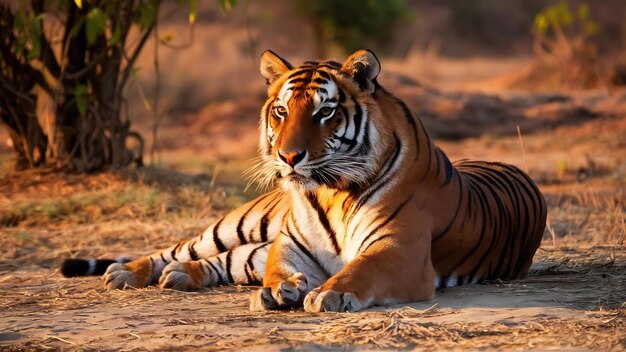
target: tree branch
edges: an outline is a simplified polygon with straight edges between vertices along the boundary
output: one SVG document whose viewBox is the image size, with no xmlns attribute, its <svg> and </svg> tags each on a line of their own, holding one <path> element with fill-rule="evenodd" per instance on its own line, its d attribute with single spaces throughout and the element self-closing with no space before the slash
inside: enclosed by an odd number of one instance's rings
<svg viewBox="0 0 626 352">
<path fill-rule="evenodd" d="M 127 58 L 127 64 L 122 74 L 123 75 L 119 85 L 119 86 L 123 88 L 137 59 L 154 28 L 154 24 L 146 30 L 143 34 L 139 42 L 130 58 Z"/>
</svg>

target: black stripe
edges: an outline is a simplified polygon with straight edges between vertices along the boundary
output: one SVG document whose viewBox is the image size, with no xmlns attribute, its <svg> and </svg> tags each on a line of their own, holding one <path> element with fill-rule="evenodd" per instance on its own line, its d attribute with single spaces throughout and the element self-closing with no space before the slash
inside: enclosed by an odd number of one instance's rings
<svg viewBox="0 0 626 352">
<path fill-rule="evenodd" d="M 422 176 L 422 180 L 429 174 L 432 161 L 432 148 L 433 146 L 429 135 L 423 124 L 423 123 L 419 117 L 417 117 L 417 121 L 420 125 L 420 129 L 425 136 L 426 138 L 426 144 L 428 148 L 428 156 L 427 154 L 428 162 L 427 166 L 425 169 L 424 175 Z"/>
<path fill-rule="evenodd" d="M 394 212 L 375 228 L 368 234 L 364 237 L 356 253 L 361 253 L 361 249 L 362 247 L 368 239 L 381 229 L 382 227 L 386 225 L 396 217 L 401 210 L 410 200 L 413 196 L 413 194 L 411 194 L 407 199 L 398 206 Z"/>
<path fill-rule="evenodd" d="M 288 76 L 287 80 L 289 80 L 297 76 L 307 73 L 311 73 L 313 69 L 311 68 L 306 68 L 308 69 L 304 69 L 296 71 L 290 75 Z"/>
<path fill-rule="evenodd" d="M 505 264 L 508 266 L 505 256 L 506 250 L 510 246 L 510 242 L 513 236 L 507 232 L 505 220 L 507 219 L 507 213 L 505 205 L 497 191 L 492 187 L 493 183 L 490 177 L 485 177 L 484 179 L 480 178 L 476 178 L 477 181 L 486 186 L 488 191 L 490 192 L 496 203 L 498 212 L 498 216 L 493 219 L 498 225 L 495 233 L 499 237 L 504 236 L 505 243 L 503 249 L 500 253 L 496 266 L 490 273 L 489 279 L 493 279 L 500 278 L 504 271 L 501 267 Z"/>
<path fill-rule="evenodd" d="M 459 192 L 458 199 L 458 203 L 454 215 L 446 227 L 439 234 L 434 236 L 432 241 L 432 245 L 433 245 L 445 235 L 450 229 L 456 220 L 460 210 L 463 196 L 463 182 L 458 182 Z"/>
<path fill-rule="evenodd" d="M 315 72 L 324 78 L 324 79 L 329 80 L 331 79 L 331 75 L 328 73 L 322 70 L 316 70 Z"/>
<path fill-rule="evenodd" d="M 341 143 L 349 145 L 349 147 L 348 151 L 353 148 L 356 144 L 356 140 L 354 139 L 350 139 L 343 136 L 334 135 L 334 133 L 332 138 L 339 140 Z"/>
<path fill-rule="evenodd" d="M 367 190 L 358 200 L 350 214 L 355 214 L 365 203 L 385 185 L 387 184 L 387 174 L 390 172 L 399 156 L 401 151 L 401 145 L 400 141 L 394 132 L 394 136 L 396 143 L 396 147 L 392 156 L 388 161 L 379 177 L 377 178 L 376 185 Z M 391 178 L 392 176 L 388 177 Z"/>
<path fill-rule="evenodd" d="M 233 250 L 229 251 L 226 257 L 226 271 L 228 278 L 228 283 L 234 283 L 234 280 L 231 272 L 232 260 L 231 256 L 232 256 Z"/>
<path fill-rule="evenodd" d="M 349 117 L 348 112 L 345 106 L 341 105 L 338 105 L 338 107 L 342 113 L 345 119 L 346 123 L 346 125 L 343 132 L 342 137 L 345 137 L 349 128 L 351 120 Z"/>
<path fill-rule="evenodd" d="M 480 236 L 478 240 L 475 244 L 460 261 L 456 265 L 452 267 L 453 269 L 449 271 L 452 272 L 458 271 L 458 269 L 461 265 L 465 264 L 468 259 L 475 254 L 475 253 L 480 247 L 480 246 L 484 244 L 485 230 L 485 224 L 487 224 L 483 221 L 481 230 L 480 231 Z"/>
<path fill-rule="evenodd" d="M 200 259 L 200 258 L 194 248 L 195 242 L 190 244 L 188 250 L 189 248 L 189 253 L 192 261 L 196 261 Z"/>
<path fill-rule="evenodd" d="M 419 141 L 417 131 L 417 126 L 415 120 L 411 111 L 403 101 L 398 98 L 394 96 L 392 96 L 403 111 L 405 116 L 405 118 L 411 127 L 413 133 L 415 145 L 416 145 L 416 151 L 415 160 L 417 160 L 419 153 L 420 148 L 419 143 Z"/>
<path fill-rule="evenodd" d="M 218 230 L 224 219 L 223 217 L 222 219 L 218 221 L 214 227 L 213 232 L 213 240 L 219 253 L 226 252 L 227 248 L 220 239 L 219 236 Z"/>
<path fill-rule="evenodd" d="M 311 206 L 317 213 L 320 222 L 326 231 L 331 242 L 334 250 L 336 254 L 339 254 L 341 250 L 340 249 L 336 238 L 336 234 L 330 223 L 324 210 L 321 206 L 318 199 L 316 198 L 315 194 L 309 192 L 306 195 L 306 197 L 309 202 Z"/>
<path fill-rule="evenodd" d="M 294 235 L 290 232 L 288 227 L 286 227 L 288 237 L 289 237 L 302 253 L 306 255 L 311 261 L 319 267 L 328 278 L 332 276 L 310 251 L 300 242 L 297 239 Z"/>
<path fill-rule="evenodd" d="M 254 280 L 250 274 L 248 270 L 248 266 L 246 265 L 244 265 L 244 272 L 246 276 L 246 283 L 249 284 Z"/>
<path fill-rule="evenodd" d="M 497 166 L 505 166 L 505 164 L 493 163 L 494 164 L 476 165 L 472 165 L 474 170 L 483 170 L 482 176 L 501 186 L 500 188 L 505 190 L 508 198 L 514 207 L 515 215 L 509 214 L 509 219 L 516 220 L 515 224 L 509 224 L 509 228 L 505 231 L 509 235 L 497 266 L 501 266 L 506 256 L 507 260 L 505 269 L 501 273 L 502 276 L 507 277 L 518 275 L 528 256 L 527 239 L 531 216 L 536 214 L 531 214 L 528 208 L 528 204 L 522 195 L 522 190 L 524 190 L 533 204 L 533 195 L 523 182 L 515 177 L 521 175 L 521 171 L 512 167 L 513 174 L 509 174 L 496 169 Z M 519 254 L 514 262 L 516 245 L 515 238 L 520 237 L 519 245 Z M 509 188 L 503 186 L 506 182 L 514 193 L 509 192 Z M 519 220 L 524 225 L 520 230 L 519 226 Z M 522 210 L 519 205 L 523 207 L 524 212 L 522 215 Z M 497 179 L 491 177 L 497 177 Z"/>
<path fill-rule="evenodd" d="M 499 171 L 480 166 L 476 167 L 472 164 L 473 168 L 460 172 L 468 173 L 469 179 L 468 181 L 472 181 L 472 177 L 478 177 L 478 175 L 474 176 L 471 172 L 476 172 L 481 169 L 485 171 L 488 174 L 480 173 L 481 177 L 486 177 L 490 179 L 492 183 L 494 183 L 502 193 L 506 193 L 508 199 L 510 199 L 514 208 L 515 216 L 509 215 L 509 219 L 520 219 L 520 214 L 518 205 L 519 201 L 510 180 L 502 175 L 501 176 Z M 458 264 L 453 271 L 464 263 L 472 255 L 477 251 L 479 247 L 483 244 L 484 232 L 482 232 L 478 241 L 470 251 Z M 509 224 L 509 229 L 504 231 L 510 236 L 514 236 L 513 230 L 510 226 L 514 224 Z M 473 197 L 469 197 L 468 210 L 471 208 L 470 204 Z M 497 179 L 495 178 L 491 179 L 491 176 L 500 177 Z M 518 223 L 515 224 L 515 229 L 518 229 Z M 476 192 L 470 192 L 472 196 Z M 507 187 L 507 183 L 511 188 Z"/>
<path fill-rule="evenodd" d="M 245 235 L 243 232 L 243 227 L 246 219 L 248 215 L 257 205 L 271 194 L 272 193 L 268 193 L 258 198 L 246 211 L 241 217 L 236 229 L 239 240 L 242 245 L 248 243 L 247 238 L 246 240 Z"/>
<path fill-rule="evenodd" d="M 341 65 L 338 64 L 334 62 L 325 62 L 320 64 L 316 67 L 321 68 L 326 68 L 330 69 L 337 70 L 341 68 Z"/>
<path fill-rule="evenodd" d="M 473 183 L 468 182 L 468 192 L 478 198 L 476 202 L 482 211 L 478 213 L 483 216 L 480 226 L 480 233 L 482 234 L 489 235 L 486 233 L 487 223 L 485 217 L 490 215 L 487 210 L 487 199 L 485 195 L 481 189 L 476 187 Z M 496 238 L 492 235 L 489 244 L 488 248 L 482 251 L 482 255 L 473 269 L 470 270 L 468 275 L 468 280 L 473 279 L 478 271 L 483 265 L 487 259 L 492 253 L 493 250 L 497 244 Z M 482 280 L 482 276 L 478 278 Z"/>
<path fill-rule="evenodd" d="M 520 237 L 520 243 L 526 243 L 529 221 L 521 221 L 524 219 L 530 220 L 530 214 L 525 201 L 519 198 L 521 194 L 519 190 L 516 186 L 520 186 L 517 181 L 514 185 L 511 180 L 515 179 L 496 169 L 496 165 L 491 164 L 486 164 L 485 166 L 481 165 L 476 166 L 473 170 L 484 170 L 479 174 L 499 187 L 513 206 L 514 214 L 507 213 L 509 222 L 505 232 L 508 236 L 506 246 L 500 255 L 502 260 L 505 255 L 507 259 L 507 266 L 503 273 L 504 278 L 512 274 L 517 275 L 524 262 L 521 258 L 525 257 L 525 250 L 521 247 L 517 257 L 516 264 L 512 267 L 516 247 L 515 238 Z M 522 217 L 520 204 L 524 206 L 525 218 Z M 522 222 L 523 226 L 520 233 L 519 221 Z"/>
<path fill-rule="evenodd" d="M 325 88 L 319 87 L 308 87 L 308 89 L 315 90 L 321 93 L 328 94 L 328 92 Z"/>
<path fill-rule="evenodd" d="M 342 88 L 338 87 L 339 102 L 340 104 L 345 102 L 346 98 L 345 92 L 344 92 Z"/>
<path fill-rule="evenodd" d="M 505 235 L 502 220 L 505 216 L 504 213 L 506 212 L 500 198 L 490 184 L 485 181 L 482 176 L 470 173 L 467 173 L 471 180 L 477 183 L 475 189 L 480 191 L 480 193 L 484 197 L 484 202 L 487 206 L 485 210 L 484 220 L 485 222 L 488 214 L 491 221 L 492 219 L 492 244 L 498 244 L 502 235 Z M 482 275 L 480 279 L 494 279 L 498 278 L 503 260 L 502 256 L 499 256 L 495 269 L 490 266 L 486 275 Z M 498 212 L 497 216 L 494 216 L 492 208 L 488 206 L 489 202 L 484 194 L 485 190 L 489 192 L 496 204 Z M 481 264 L 488 256 L 493 254 L 490 246 L 489 250 L 481 260 Z M 508 238 L 504 239 L 508 242 Z"/>
<path fill-rule="evenodd" d="M 268 236 L 267 232 L 269 221 L 269 215 L 271 211 L 271 210 L 262 217 L 260 225 L 260 232 L 261 240 L 262 242 L 266 242 L 268 240 Z"/>
<path fill-rule="evenodd" d="M 268 228 L 271 214 L 280 201 L 281 197 L 277 197 L 274 203 L 269 209 L 263 216 L 261 219 L 260 224 L 260 230 L 261 242 L 267 242 L 268 240 Z"/>
<path fill-rule="evenodd" d="M 490 210 L 489 210 L 487 197 L 484 192 L 483 188 L 479 187 L 468 179 L 468 186 L 472 193 L 476 195 L 478 199 L 478 203 L 480 206 L 482 211 L 481 212 L 482 217 L 481 222 L 481 232 L 484 232 L 486 230 L 487 222 L 487 216 Z M 474 269 L 470 271 L 468 280 L 475 278 L 478 272 L 492 253 L 493 249 L 497 246 L 498 241 L 492 230 L 491 235 L 491 239 L 489 245 L 487 249 L 483 251 L 483 254 L 476 265 L 475 265 Z M 482 272 L 479 278 L 478 276 L 479 281 L 484 279 L 485 275 Z"/>
<path fill-rule="evenodd" d="M 273 99 L 271 103 L 266 104 L 265 117 L 265 127 L 267 131 L 271 128 L 270 124 L 270 120 L 272 117 L 270 116 L 273 103 L 276 99 Z M 266 155 L 270 156 L 272 152 L 271 138 L 270 138 L 268 133 L 267 138 L 267 145 L 266 143 L 267 148 Z"/>
<path fill-rule="evenodd" d="M 226 284 L 228 284 L 227 280 L 224 279 L 221 273 L 215 265 L 208 260 L 205 261 L 207 262 L 218 277 L 219 281 L 219 283 Z"/>
<path fill-rule="evenodd" d="M 440 187 L 441 187 L 445 186 L 449 184 L 452 178 L 454 171 L 454 169 L 449 159 L 446 154 L 442 151 L 441 154 L 442 157 L 444 162 L 445 172 L 445 179 L 443 183 Z"/>
<path fill-rule="evenodd" d="M 371 143 L 369 139 L 369 131 L 370 123 L 371 123 L 369 119 L 367 119 L 365 123 L 364 130 L 363 142 L 360 147 L 358 151 L 359 155 L 365 155 L 369 153 L 371 147 Z"/>
<path fill-rule="evenodd" d="M 248 256 L 247 263 L 249 267 L 253 270 L 255 270 L 255 268 L 253 262 L 253 258 L 257 251 L 262 248 L 270 244 L 271 243 L 265 243 L 257 247 L 250 252 Z"/>
<path fill-rule="evenodd" d="M 305 83 L 305 84 L 310 82 L 310 78 L 307 74 L 307 76 L 303 78 L 295 78 L 288 81 L 288 84 L 290 84 L 294 85 L 300 83 Z"/>
<path fill-rule="evenodd" d="M 170 254 L 173 260 L 176 261 L 177 261 L 176 253 L 178 249 L 182 244 L 182 242 L 181 242 L 177 244 L 171 252 Z"/>
<path fill-rule="evenodd" d="M 355 129 L 354 135 L 354 139 L 357 139 L 360 134 L 361 127 L 363 116 L 363 110 L 357 100 L 353 95 L 351 98 L 354 104 L 355 113 L 353 117 Z M 348 151 L 352 150 L 352 148 L 356 145 L 354 144 L 348 148 Z"/>
<path fill-rule="evenodd" d="M 386 234 L 381 236 L 369 243 L 367 247 L 363 249 L 363 253 L 364 253 L 374 244 L 386 238 L 391 236 L 391 234 Z"/>
<path fill-rule="evenodd" d="M 290 213 L 290 217 L 288 220 L 285 224 L 286 227 L 290 226 L 288 222 L 290 219 L 292 223 L 295 228 L 295 231 L 297 235 L 301 238 L 304 243 L 305 247 L 311 247 L 310 243 L 307 240 L 300 228 L 293 213 L 293 212 Z"/>
</svg>

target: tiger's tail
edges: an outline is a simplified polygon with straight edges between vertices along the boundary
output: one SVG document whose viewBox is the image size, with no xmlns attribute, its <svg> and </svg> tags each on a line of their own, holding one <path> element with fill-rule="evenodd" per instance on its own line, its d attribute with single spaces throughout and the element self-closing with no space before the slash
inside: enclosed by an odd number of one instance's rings
<svg viewBox="0 0 626 352">
<path fill-rule="evenodd" d="M 132 261 L 128 258 L 106 259 L 88 259 L 70 258 L 64 260 L 61 265 L 61 274 L 65 277 L 91 276 L 93 275 L 97 276 L 102 275 L 107 271 L 108 266 L 114 263 L 119 263 L 123 264 Z"/>
</svg>

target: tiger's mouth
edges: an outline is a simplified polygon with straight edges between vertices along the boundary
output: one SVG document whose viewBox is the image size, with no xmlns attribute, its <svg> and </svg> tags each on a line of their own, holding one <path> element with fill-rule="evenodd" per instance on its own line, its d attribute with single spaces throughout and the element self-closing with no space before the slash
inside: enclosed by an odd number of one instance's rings
<svg viewBox="0 0 626 352">
<path fill-rule="evenodd" d="M 314 179 L 308 176 L 302 174 L 295 171 L 292 171 L 286 175 L 280 176 L 281 180 L 284 187 L 289 188 L 293 188 L 308 191 L 312 191 L 318 188 L 321 184 Z"/>
<path fill-rule="evenodd" d="M 299 184 L 307 183 L 311 180 L 309 178 L 303 175 L 296 172 L 297 171 L 293 171 L 284 177 L 290 182 L 296 183 Z"/>
</svg>

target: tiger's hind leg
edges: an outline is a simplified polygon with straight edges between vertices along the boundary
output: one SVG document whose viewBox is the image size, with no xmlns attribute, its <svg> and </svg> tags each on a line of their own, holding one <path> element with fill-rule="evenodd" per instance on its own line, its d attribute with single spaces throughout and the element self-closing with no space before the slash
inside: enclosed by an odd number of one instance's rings
<svg viewBox="0 0 626 352">
<path fill-rule="evenodd" d="M 274 191 L 261 196 L 229 213 L 202 233 L 191 240 L 181 242 L 166 249 L 125 264 L 113 264 L 109 266 L 103 277 L 104 286 L 110 289 L 122 289 L 128 286 L 138 288 L 144 287 L 157 282 L 162 275 L 162 271 L 171 263 L 178 262 L 182 263 L 193 262 L 214 257 L 235 248 L 249 244 L 258 244 L 272 241 L 281 230 L 284 216 L 289 211 L 288 200 L 281 192 Z M 189 271 L 195 272 L 192 268 L 194 264 L 190 264 Z M 173 267 L 181 268 L 180 264 L 173 264 Z"/>
<path fill-rule="evenodd" d="M 185 291 L 192 291 L 204 287 L 209 287 L 228 284 L 260 285 L 263 279 L 270 242 L 240 245 L 239 246 L 211 258 L 185 262 L 172 262 L 163 269 L 159 282 L 161 288 Z"/>
</svg>

